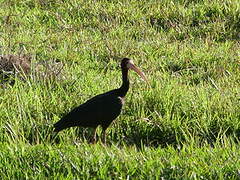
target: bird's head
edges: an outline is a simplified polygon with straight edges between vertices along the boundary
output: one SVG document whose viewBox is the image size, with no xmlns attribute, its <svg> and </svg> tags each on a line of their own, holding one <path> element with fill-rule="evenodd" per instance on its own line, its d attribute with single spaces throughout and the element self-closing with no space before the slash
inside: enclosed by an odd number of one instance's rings
<svg viewBox="0 0 240 180">
<path fill-rule="evenodd" d="M 121 62 L 121 68 L 124 69 L 131 69 L 135 71 L 141 78 L 147 82 L 148 82 L 146 77 L 142 71 L 135 65 L 134 64 L 132 60 L 128 58 L 123 58 Z"/>
</svg>

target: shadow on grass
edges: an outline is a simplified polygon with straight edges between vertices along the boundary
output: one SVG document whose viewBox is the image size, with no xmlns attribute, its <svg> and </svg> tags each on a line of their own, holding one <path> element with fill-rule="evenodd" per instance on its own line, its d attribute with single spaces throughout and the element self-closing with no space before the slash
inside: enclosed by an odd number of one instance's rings
<svg viewBox="0 0 240 180">
<path fill-rule="evenodd" d="M 189 139 L 183 131 L 182 129 L 178 129 L 173 127 L 161 125 L 157 126 L 148 125 L 143 128 L 133 123 L 131 124 L 126 124 L 122 123 L 113 127 L 108 129 L 107 144 L 108 145 L 114 144 L 118 146 L 126 145 L 129 146 L 134 146 L 138 149 L 141 149 L 143 146 L 148 147 L 158 148 L 159 147 L 164 148 L 168 146 L 171 146 L 175 148 L 181 148 L 184 143 L 189 143 Z M 25 137 L 27 142 L 32 145 L 39 144 L 46 144 L 79 143 L 85 143 L 83 142 L 91 143 L 91 140 L 93 132 L 91 128 L 74 128 L 65 130 L 59 133 L 55 136 L 53 131 L 53 127 L 48 125 L 33 126 L 30 132 L 26 132 Z M 233 127 L 229 126 L 224 127 L 217 123 L 217 121 L 213 121 L 209 126 L 206 132 L 191 132 L 191 127 L 189 127 L 190 136 L 194 138 L 191 140 L 197 139 L 197 144 L 201 146 L 207 142 L 209 145 L 214 146 L 216 142 L 220 142 L 223 137 L 232 139 L 238 144 L 240 140 L 240 128 L 237 129 Z M 98 141 L 101 141 L 101 127 L 98 131 L 98 135 L 97 137 Z"/>
</svg>

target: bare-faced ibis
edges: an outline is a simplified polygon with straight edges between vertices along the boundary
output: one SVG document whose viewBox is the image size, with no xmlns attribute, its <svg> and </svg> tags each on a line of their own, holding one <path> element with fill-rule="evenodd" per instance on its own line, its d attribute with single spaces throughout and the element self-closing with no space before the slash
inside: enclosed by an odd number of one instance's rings
<svg viewBox="0 0 240 180">
<path fill-rule="evenodd" d="M 56 123 L 54 125 L 54 130 L 56 133 L 67 128 L 77 126 L 94 128 L 93 143 L 97 142 L 96 141 L 96 130 L 99 125 L 101 125 L 103 132 L 103 139 L 104 145 L 106 142 L 106 130 L 114 119 L 118 117 L 121 111 L 122 107 L 124 103 L 124 99 L 129 89 L 128 69 L 131 69 L 138 73 L 146 82 L 147 80 L 144 74 L 134 65 L 133 61 L 127 58 L 123 58 L 121 61 L 122 79 L 122 84 L 120 88 L 112 90 L 102 94 L 95 96 L 79 106 L 75 108 L 69 113 Z"/>
</svg>

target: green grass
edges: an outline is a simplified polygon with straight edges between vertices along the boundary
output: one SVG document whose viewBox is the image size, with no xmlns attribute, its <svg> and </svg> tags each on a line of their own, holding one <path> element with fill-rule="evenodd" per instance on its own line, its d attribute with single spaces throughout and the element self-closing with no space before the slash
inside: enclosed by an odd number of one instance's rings
<svg viewBox="0 0 240 180">
<path fill-rule="evenodd" d="M 206 147 L 202 148 L 184 147 L 180 150 L 169 147 L 164 149 L 144 148 L 138 151 L 133 147 L 125 147 L 121 148 L 114 146 L 110 148 L 98 145 L 79 144 L 75 147 L 71 145 L 64 145 L 56 147 L 39 145 L 33 146 L 19 145 L 18 147 L 6 145 L 0 147 L 5 150 L 1 154 L 2 161 L 5 166 L 2 166 L 0 171 L 3 178 L 7 178 L 22 179 L 27 178 L 42 179 L 47 177 L 51 179 L 63 178 L 70 179 L 74 178 L 87 179 L 94 179 L 92 178 L 105 179 L 119 178 L 126 179 L 130 178 L 137 179 L 187 179 L 218 179 L 239 178 L 239 172 L 238 168 L 239 160 L 239 149 L 235 146 L 231 147 L 227 146 L 215 148 Z"/>
<path fill-rule="evenodd" d="M 240 170 L 239 155 L 240 123 L 240 48 L 239 44 L 240 30 L 240 4 L 237 0 L 225 1 L 186 1 L 100 1 L 50 1 L 33 0 L 15 1 L 0 1 L 0 54 L 31 54 L 34 63 L 60 61 L 64 66 L 62 79 L 48 80 L 39 80 L 30 77 L 26 82 L 16 78 L 15 85 L 0 88 L 0 153 L 1 161 L 0 176 L 4 179 L 29 179 L 58 178 L 103 179 L 113 177 L 121 179 L 238 179 Z M 149 80 L 149 87 L 134 73 L 130 71 L 131 88 L 127 95 L 125 107 L 121 115 L 108 130 L 108 146 L 104 147 L 100 144 L 89 145 L 86 140 L 90 135 L 90 131 L 85 132 L 82 128 L 72 128 L 60 133 L 55 142 L 51 143 L 52 124 L 73 108 L 95 95 L 118 87 L 121 83 L 121 74 L 117 57 L 129 57 L 144 71 Z"/>
</svg>

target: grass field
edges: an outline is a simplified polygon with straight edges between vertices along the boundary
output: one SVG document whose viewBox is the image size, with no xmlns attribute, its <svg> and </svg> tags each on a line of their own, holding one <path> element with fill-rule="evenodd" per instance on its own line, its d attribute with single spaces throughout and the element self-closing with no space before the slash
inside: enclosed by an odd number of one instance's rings
<svg viewBox="0 0 240 180">
<path fill-rule="evenodd" d="M 73 0 L 68 1 L 52 0 L 11 0 L 0 2 L 0 54 L 27 54 L 32 57 L 32 63 L 46 63 L 59 62 L 63 64 L 62 74 L 55 78 L 36 78 L 34 73 L 24 81 L 16 77 L 14 87 L 6 83 L 0 89 L 0 175 L 1 179 L 133 179 L 240 179 L 240 173 L 240 58 L 240 2 L 236 0 L 223 1 L 213 0 L 177 0 L 109 1 L 105 0 L 95 1 Z M 92 131 L 79 128 L 71 128 L 60 133 L 54 142 L 51 143 L 52 125 L 68 112 L 94 95 L 119 87 L 121 83 L 121 74 L 118 58 L 129 57 L 144 71 L 149 81 L 150 86 L 143 82 L 134 72 L 130 72 L 131 86 L 126 98 L 126 103 L 121 115 L 108 129 L 107 146 L 103 146 L 100 142 L 94 145 L 86 143 Z M 100 127 L 97 132 L 100 136 Z"/>
</svg>

